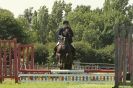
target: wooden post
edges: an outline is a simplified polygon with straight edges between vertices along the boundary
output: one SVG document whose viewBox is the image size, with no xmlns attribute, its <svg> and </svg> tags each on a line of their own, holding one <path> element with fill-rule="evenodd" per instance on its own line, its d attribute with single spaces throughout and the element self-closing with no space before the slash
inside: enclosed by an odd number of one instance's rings
<svg viewBox="0 0 133 88">
<path fill-rule="evenodd" d="M 28 46 L 23 47 L 25 48 L 26 56 L 25 54 L 26 58 L 25 57 L 26 61 L 26 68 L 29 69 L 30 67 L 30 63 L 29 62 L 30 58 L 28 57 L 30 57 L 30 53 L 29 50 L 30 46 L 26 45 Z"/>
<path fill-rule="evenodd" d="M 6 77 L 7 71 L 7 65 L 6 60 L 6 56 L 7 52 L 6 54 L 6 49 L 4 49 L 4 54 L 3 59 L 4 63 L 3 70 L 4 74 L 3 72 L 4 77 Z"/>
<path fill-rule="evenodd" d="M 126 39 L 124 37 L 123 46 L 123 84 L 126 85 L 126 80 L 127 68 L 127 64 L 126 51 Z"/>
<path fill-rule="evenodd" d="M 131 47 L 132 45 L 131 50 L 131 63 L 130 65 L 131 69 L 130 67 L 131 71 L 130 77 L 131 75 L 130 79 L 131 77 L 131 84 L 133 84 L 133 35 L 132 37 L 133 33 L 133 26 L 130 27 L 130 31 L 131 35 L 130 33 L 131 37 L 130 35 L 131 40 L 130 38 L 131 42 Z"/>
<path fill-rule="evenodd" d="M 24 64 L 22 65 L 26 64 L 24 63 L 26 60 L 27 68 L 31 68 L 32 70 L 34 67 L 34 49 L 33 45 L 19 45 L 19 47 L 18 47 L 16 39 L 12 40 L 0 40 L 0 83 L 3 83 L 1 82 L 5 79 L 4 78 L 8 76 L 8 77 L 13 78 L 13 75 L 15 79 L 15 83 L 18 83 L 19 79 L 18 75 L 20 70 L 20 64 Z M 9 67 L 8 67 L 10 72 L 8 73 L 10 74 L 7 74 L 8 70 L 7 69 L 7 64 L 8 66 L 7 62 L 9 63 Z M 8 52 L 9 54 L 9 59 L 8 56 Z M 23 59 L 22 63 L 21 60 L 21 59 Z M 24 57 L 25 55 L 26 57 L 26 58 Z M 4 48 L 1 48 L 2 47 Z M 28 66 L 29 64 L 29 67 Z"/>
<path fill-rule="evenodd" d="M 3 80 L 2 75 L 2 71 L 3 73 L 2 68 L 2 56 L 1 43 L 1 39 L 0 41 L 0 83 L 2 83 L 2 78 Z"/>
<path fill-rule="evenodd" d="M 126 33 L 126 29 L 124 25 L 122 25 L 121 30 L 122 42 L 123 40 L 122 45 L 122 59 L 121 57 L 122 65 L 122 75 L 123 79 L 122 80 L 122 84 L 125 85 L 126 84 L 126 80 L 127 68 L 127 64 L 126 51 L 126 37 L 127 39 Z"/>
<path fill-rule="evenodd" d="M 34 69 L 34 46 L 32 44 L 31 51 L 31 68 Z"/>
<path fill-rule="evenodd" d="M 11 47 L 11 43 L 13 43 L 9 40 L 8 44 L 9 48 L 9 64 L 10 68 L 9 66 L 10 70 L 10 75 L 11 79 L 13 77 L 12 70 L 13 72 L 12 67 L 12 59 L 11 54 L 12 56 L 12 52 L 11 49 L 12 51 Z"/>
<path fill-rule="evenodd" d="M 20 70 L 23 66 L 21 62 L 21 58 L 22 60 L 21 55 L 22 52 L 21 51 L 20 44 L 17 44 L 18 50 L 17 48 L 17 53 L 18 57 L 17 55 L 18 61 L 18 71 L 20 71 Z M 22 66 L 21 67 L 21 65 L 22 65 Z"/>
<path fill-rule="evenodd" d="M 17 51 L 17 42 L 18 41 L 14 40 L 14 64 L 15 72 L 14 70 L 15 74 L 14 72 L 15 78 L 15 83 L 18 83 L 18 64 Z"/>
<path fill-rule="evenodd" d="M 24 53 L 24 49 L 23 46 L 22 48 L 20 44 L 20 49 L 21 55 L 20 56 L 22 60 L 22 62 L 23 70 L 25 68 L 25 64 Z"/>
<path fill-rule="evenodd" d="M 119 62 L 118 57 L 118 50 L 119 52 L 118 46 L 119 48 L 118 44 L 119 38 L 118 30 L 118 26 L 117 24 L 114 28 L 115 34 L 115 83 L 114 88 L 118 88 L 119 84 L 119 71 L 118 73 L 119 69 L 118 70 L 119 66 L 119 63 L 118 60 Z"/>
<path fill-rule="evenodd" d="M 131 67 L 132 61 L 131 63 L 132 53 L 132 35 L 131 28 L 129 28 L 128 35 L 128 40 L 129 41 L 128 44 L 129 42 L 128 47 L 129 52 L 128 50 L 129 54 L 128 59 L 128 64 L 129 68 L 127 69 L 129 69 L 130 79 L 131 81 Z"/>
</svg>

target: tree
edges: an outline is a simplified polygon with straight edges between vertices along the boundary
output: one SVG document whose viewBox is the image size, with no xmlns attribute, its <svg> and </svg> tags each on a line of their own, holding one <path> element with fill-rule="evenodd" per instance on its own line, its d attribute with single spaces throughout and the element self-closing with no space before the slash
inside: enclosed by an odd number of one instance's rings
<svg viewBox="0 0 133 88">
<path fill-rule="evenodd" d="M 18 18 L 16 22 L 19 28 L 16 29 L 21 29 L 23 35 L 24 37 L 26 32 L 27 39 L 26 37 L 24 41 L 28 41 L 29 44 L 31 42 L 44 43 L 40 45 L 46 45 L 49 53 L 49 56 L 44 56 L 44 54 L 40 54 L 39 57 L 48 57 L 49 61 L 49 62 L 53 62 L 55 60 L 50 56 L 53 52 L 53 48 L 56 46 L 54 42 L 56 41 L 57 37 L 56 33 L 60 26 L 62 21 L 65 19 L 69 21 L 72 29 L 74 32 L 74 37 L 73 39 L 76 50 L 76 57 L 81 60 L 79 61 L 86 62 L 106 62 L 113 63 L 113 53 L 114 45 L 113 47 L 114 37 L 114 31 L 113 29 L 114 25 L 118 24 L 119 26 L 122 25 L 129 26 L 133 24 L 131 22 L 133 18 L 133 5 L 128 5 L 128 0 L 105 0 L 104 7 L 101 9 L 97 8 L 93 10 L 92 11 L 90 6 L 87 6 L 83 5 L 77 6 L 73 11 L 72 9 L 72 5 L 71 3 L 67 4 L 63 1 L 59 0 L 61 1 L 55 1 L 53 6 L 52 11 L 49 15 L 46 6 L 42 6 L 39 10 L 33 12 L 33 8 L 29 8 L 24 11 L 24 15 Z M 5 27 L 2 23 L 0 27 L 0 28 Z M 14 18 L 10 17 L 13 19 L 13 23 L 15 23 Z M 8 15 L 2 15 L 5 17 Z M 1 35 L 3 36 L 7 36 L 7 34 L 5 35 Z M 38 49 L 39 54 L 40 49 Z"/>
<path fill-rule="evenodd" d="M 113 63 L 114 61 L 114 44 L 110 45 L 105 46 L 107 47 L 101 48 L 96 50 L 96 53 L 95 58 L 97 58 L 97 61 L 101 63 Z"/>
<path fill-rule="evenodd" d="M 99 37 L 101 32 L 103 29 L 103 20 L 101 12 L 102 14 L 102 10 L 98 9 L 94 10 L 95 11 L 90 10 L 90 6 L 86 6 L 80 5 L 82 6 L 77 6 L 74 10 L 74 11 L 69 12 L 68 16 L 67 17 L 68 21 L 69 20 L 73 30 L 74 30 L 75 37 L 74 38 L 75 41 L 79 41 L 83 40 L 88 42 L 91 43 L 89 39 L 93 40 L 90 35 L 96 33 L 96 36 L 98 37 Z M 101 45 L 95 44 L 94 43 L 95 47 L 99 47 Z M 99 40 L 99 39 L 100 38 L 96 38 L 94 39 L 99 41 L 95 41 L 96 42 L 100 41 Z M 95 36 L 91 36 L 94 37 L 95 37 Z"/>
<path fill-rule="evenodd" d="M 31 23 L 33 12 L 32 14 L 33 7 L 29 7 L 31 8 L 25 9 L 24 13 L 24 17 L 28 20 L 29 24 Z"/>
<path fill-rule="evenodd" d="M 81 6 L 77 6 L 75 9 L 75 11 L 78 11 L 83 13 L 92 11 L 90 9 L 91 7 L 90 6 L 80 5 Z"/>
<path fill-rule="evenodd" d="M 96 49 L 98 49 L 100 47 L 101 43 L 100 38 L 99 31 L 97 31 L 93 29 L 92 30 L 84 31 L 82 39 L 84 42 L 87 42 L 92 45 L 90 46 Z M 94 37 L 94 35 L 95 35 L 95 36 Z"/>
<path fill-rule="evenodd" d="M 39 29 L 38 18 L 38 14 L 36 10 L 35 10 L 33 14 L 31 23 L 32 27 L 33 30 L 36 31 Z"/>
<path fill-rule="evenodd" d="M 48 52 L 47 47 L 46 47 L 42 44 L 40 44 L 36 43 L 35 46 L 35 63 L 41 64 L 45 64 L 48 60 Z"/>
<path fill-rule="evenodd" d="M 38 28 L 37 33 L 38 31 L 39 39 L 40 43 L 41 43 L 45 44 L 47 40 L 47 35 L 49 31 L 48 28 L 48 19 L 49 17 L 48 12 L 48 8 L 45 7 L 47 6 L 42 6 L 39 10 L 37 19 L 38 23 Z"/>
<path fill-rule="evenodd" d="M 130 11 L 127 10 L 128 6 L 127 7 L 128 3 L 128 0 L 105 0 L 103 12 L 104 22 L 104 30 L 102 31 L 101 40 L 103 42 L 103 46 L 105 46 L 109 44 L 112 44 L 114 39 L 114 33 L 113 26 L 116 24 L 120 24 L 120 25 L 124 24 L 128 26 L 130 25 L 130 21 L 128 15 L 127 17 L 127 13 Z"/>
<path fill-rule="evenodd" d="M 51 15 L 51 19 L 53 23 L 53 27 L 54 29 L 52 30 L 57 30 L 60 24 L 60 22 L 62 22 L 63 11 L 64 7 L 64 1 L 55 1 L 53 6 L 52 9 Z"/>
<path fill-rule="evenodd" d="M 91 45 L 89 43 L 80 41 L 81 42 L 74 42 L 74 45 L 76 49 L 76 59 L 80 60 L 81 62 L 92 63 L 97 62 L 97 58 L 95 58 L 96 52 L 96 50 L 92 48 L 91 49 Z"/>
<path fill-rule="evenodd" d="M 64 1 L 55 1 L 53 7 L 52 6 L 52 10 L 51 14 L 49 14 L 48 24 L 48 28 L 49 32 L 48 30 L 49 33 L 47 33 L 49 37 L 48 41 L 55 41 L 53 42 L 57 41 L 57 37 L 55 36 L 57 36 L 57 32 L 61 22 L 62 22 L 63 16 L 64 4 L 65 6 Z M 50 35 L 51 33 L 52 35 L 53 36 Z"/>
<path fill-rule="evenodd" d="M 53 18 L 54 18 L 57 28 L 58 27 L 60 22 L 62 21 L 62 15 L 64 7 L 64 1 L 60 2 L 62 1 L 55 1 L 53 6 L 52 11 L 51 13 Z"/>
<path fill-rule="evenodd" d="M 68 4 L 64 4 L 64 13 L 65 11 L 64 17 L 65 15 L 64 20 L 66 18 L 69 12 L 71 12 L 72 8 L 72 4 L 70 3 Z"/>
<path fill-rule="evenodd" d="M 24 44 L 25 40 L 26 35 L 22 29 L 22 27 L 16 20 L 13 15 L 10 11 L 4 9 L 0 9 L 0 38 L 3 39 L 10 39 L 17 38 L 18 42 L 23 42 Z"/>
</svg>

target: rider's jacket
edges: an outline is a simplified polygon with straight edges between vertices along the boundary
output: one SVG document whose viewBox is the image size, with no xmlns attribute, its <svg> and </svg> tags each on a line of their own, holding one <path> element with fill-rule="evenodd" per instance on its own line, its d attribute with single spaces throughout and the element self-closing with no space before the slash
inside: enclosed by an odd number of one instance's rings
<svg viewBox="0 0 133 88">
<path fill-rule="evenodd" d="M 68 37 L 69 38 L 69 42 L 72 43 L 73 32 L 71 28 L 70 27 L 66 27 L 64 28 L 60 28 L 58 32 L 58 40 L 60 40 L 62 36 L 64 37 Z M 67 28 L 68 30 L 68 35 L 64 35 L 63 33 Z"/>
</svg>

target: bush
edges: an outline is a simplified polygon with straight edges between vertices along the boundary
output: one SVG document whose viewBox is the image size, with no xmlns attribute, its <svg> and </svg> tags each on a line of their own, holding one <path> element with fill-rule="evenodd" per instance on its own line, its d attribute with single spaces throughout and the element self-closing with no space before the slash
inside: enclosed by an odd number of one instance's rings
<svg viewBox="0 0 133 88">
<path fill-rule="evenodd" d="M 76 58 L 82 62 L 91 63 L 95 63 L 96 61 L 95 55 L 96 53 L 95 49 L 92 49 L 90 44 L 89 43 L 80 41 L 81 42 L 75 42 L 74 44 L 76 51 Z"/>
<path fill-rule="evenodd" d="M 114 46 L 113 44 L 97 50 L 91 47 L 91 45 L 87 42 L 79 41 L 81 42 L 74 42 L 73 44 L 76 50 L 76 59 L 82 61 L 80 62 L 89 63 L 113 63 L 114 61 Z M 52 65 L 54 61 L 55 64 L 56 62 L 56 61 L 55 57 L 52 57 L 54 50 L 55 45 L 56 47 L 56 43 L 52 42 L 53 43 L 48 43 L 44 45 L 42 44 L 35 44 L 35 63 L 40 63 L 38 64 L 47 63 L 50 65 Z"/>
<path fill-rule="evenodd" d="M 112 44 L 113 45 L 108 45 L 105 47 L 98 50 L 97 51 L 96 57 L 98 60 L 98 62 L 105 63 L 113 63 L 114 61 L 114 45 Z"/>
<path fill-rule="evenodd" d="M 48 52 L 48 51 L 45 45 L 41 44 L 35 44 L 35 63 L 42 64 L 42 63 L 45 64 L 47 62 L 49 53 Z"/>
<path fill-rule="evenodd" d="M 46 44 L 45 45 L 47 49 L 49 54 L 48 55 L 48 61 L 46 61 L 50 64 L 53 64 L 53 61 L 55 64 L 56 60 L 54 56 L 53 58 L 54 49 L 56 45 L 56 43 L 55 42 L 51 42 Z"/>
<path fill-rule="evenodd" d="M 76 51 L 76 59 L 82 61 L 80 62 L 89 63 L 113 63 L 114 61 L 114 45 L 112 44 L 113 45 L 108 45 L 105 47 L 97 50 L 91 47 L 91 45 L 89 43 L 80 41 L 81 42 L 74 42 L 74 44 Z"/>
</svg>

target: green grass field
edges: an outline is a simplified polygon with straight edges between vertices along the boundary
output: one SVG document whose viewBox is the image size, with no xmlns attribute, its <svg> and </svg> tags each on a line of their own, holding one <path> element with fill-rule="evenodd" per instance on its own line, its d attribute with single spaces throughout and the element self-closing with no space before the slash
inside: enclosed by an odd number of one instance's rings
<svg viewBox="0 0 133 88">
<path fill-rule="evenodd" d="M 40 82 L 36 83 L 23 83 L 15 84 L 14 81 L 9 80 L 5 80 L 1 85 L 0 83 L 0 88 L 112 88 L 113 86 L 113 84 L 108 84 L 110 83 L 106 84 L 96 84 L 82 83 L 72 83 L 68 82 L 70 83 L 56 82 L 42 82 L 38 83 Z M 122 88 L 133 88 L 131 87 L 119 87 Z"/>
<path fill-rule="evenodd" d="M 45 82 L 31 83 L 23 83 L 15 84 L 14 81 L 9 80 L 5 80 L 1 85 L 0 83 L 0 88 L 112 88 L 113 86 L 113 84 L 96 84 L 82 83 L 76 83 L 64 82 L 66 83 L 60 82 Z"/>
</svg>

